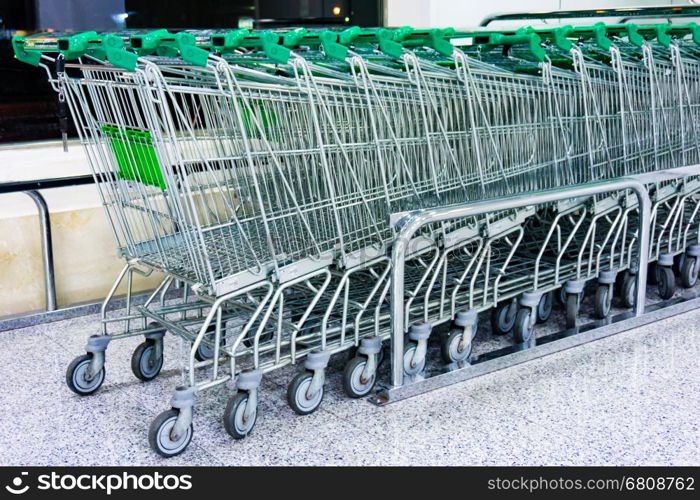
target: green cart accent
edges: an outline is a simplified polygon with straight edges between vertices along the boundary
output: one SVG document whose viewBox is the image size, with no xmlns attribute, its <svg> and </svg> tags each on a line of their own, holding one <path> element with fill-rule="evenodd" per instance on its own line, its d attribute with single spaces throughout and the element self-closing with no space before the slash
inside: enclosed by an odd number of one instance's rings
<svg viewBox="0 0 700 500">
<path fill-rule="evenodd" d="M 21 36 L 14 36 L 12 39 L 12 44 L 16 60 L 35 66 L 39 65 L 41 61 L 41 52 L 30 52 L 25 49 L 24 45 L 25 37 Z"/>
<path fill-rule="evenodd" d="M 277 117 L 273 110 L 266 110 L 262 101 L 248 100 L 249 109 L 243 101 L 239 101 L 243 124 L 246 132 L 249 137 L 258 139 L 263 136 L 260 129 L 265 133 L 277 126 Z M 252 114 L 255 116 L 256 121 L 254 121 Z"/>
<path fill-rule="evenodd" d="M 149 132 L 103 125 L 102 130 L 108 137 L 116 158 L 118 166 L 118 177 L 124 179 L 138 182 L 165 190 L 166 185 L 152 142 L 151 134 Z"/>
</svg>

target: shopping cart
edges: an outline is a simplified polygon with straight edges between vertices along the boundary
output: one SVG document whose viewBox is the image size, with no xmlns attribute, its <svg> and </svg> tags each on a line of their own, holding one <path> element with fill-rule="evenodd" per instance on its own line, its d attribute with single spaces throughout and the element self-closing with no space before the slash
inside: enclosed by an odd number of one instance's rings
<svg viewBox="0 0 700 500">
<path fill-rule="evenodd" d="M 697 120 L 695 27 L 598 26 L 525 29 L 514 32 L 378 30 L 247 32 L 243 30 L 167 31 L 15 37 L 16 57 L 47 68 L 52 84 L 69 105 L 92 166 L 120 252 L 128 262 L 103 306 L 103 331 L 68 368 L 67 383 L 78 394 L 94 393 L 104 381 L 104 353 L 111 338 L 146 335 L 132 359 L 132 370 L 142 381 L 157 377 L 163 363 L 163 336 L 167 330 L 191 344 L 184 384 L 175 391 L 169 410 L 156 417 L 148 433 L 152 448 L 166 457 L 180 453 L 190 444 L 195 393 L 234 380 L 237 388 L 224 413 L 224 426 L 235 439 L 247 436 L 255 426 L 261 376 L 290 364 L 304 364 L 288 386 L 288 402 L 299 415 L 315 411 L 323 398 L 326 367 L 332 355 L 357 348 L 343 372 L 343 387 L 352 398 L 370 394 L 377 380 L 383 342 L 392 332 L 388 300 L 391 271 L 388 256 L 395 239 L 389 215 L 623 176 L 658 172 L 698 158 Z M 575 325 L 586 284 L 596 280 L 595 316 L 608 316 L 616 284 L 624 305 L 633 306 L 637 260 L 638 208 L 626 191 L 427 226 L 410 242 L 406 276 L 405 350 L 401 354 L 406 374 L 419 377 L 427 365 L 427 344 L 433 329 L 446 325 L 440 348 L 445 363 L 469 363 L 480 313 L 491 312 L 494 333 L 513 332 L 516 343 L 532 343 L 535 324 L 548 319 L 556 295 L 566 304 L 568 326 Z M 700 188 L 697 179 L 660 179 L 648 180 L 655 202 L 651 256 L 666 270 L 669 256 L 684 256 L 682 282 L 691 286 L 697 278 L 697 217 Z M 164 280 L 142 305 L 132 304 L 130 286 L 134 273 L 165 272 Z M 109 316 L 107 306 L 124 278 L 130 288 L 126 315 Z M 672 277 L 660 272 L 668 288 Z"/>
</svg>

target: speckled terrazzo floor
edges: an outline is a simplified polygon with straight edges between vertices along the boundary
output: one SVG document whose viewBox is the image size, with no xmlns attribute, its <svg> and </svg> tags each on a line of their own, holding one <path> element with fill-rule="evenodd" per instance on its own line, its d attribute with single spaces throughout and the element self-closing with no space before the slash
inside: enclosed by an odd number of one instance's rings
<svg viewBox="0 0 700 500">
<path fill-rule="evenodd" d="M 227 385 L 202 394 L 196 410 L 194 441 L 183 455 L 165 461 L 149 450 L 145 434 L 154 415 L 166 409 L 172 389 L 180 382 L 177 340 L 168 338 L 164 371 L 160 378 L 148 384 L 137 381 L 129 369 L 130 354 L 141 339 L 134 338 L 112 343 L 108 349 L 107 379 L 101 391 L 86 399 L 71 393 L 64 384 L 64 368 L 74 356 L 83 352 L 86 336 L 97 331 L 97 315 L 0 333 L 0 380 L 4 381 L 0 399 L 0 465 L 383 465 L 653 465 L 657 464 L 700 465 L 700 366 L 700 309 L 417 397 L 379 408 L 363 400 L 347 400 L 340 386 L 341 358 L 330 368 L 323 407 L 313 415 L 299 418 L 285 403 L 286 385 L 297 368 L 287 368 L 264 378 L 258 422 L 253 434 L 241 442 L 232 441 L 222 428 L 221 415 L 232 388 Z"/>
</svg>

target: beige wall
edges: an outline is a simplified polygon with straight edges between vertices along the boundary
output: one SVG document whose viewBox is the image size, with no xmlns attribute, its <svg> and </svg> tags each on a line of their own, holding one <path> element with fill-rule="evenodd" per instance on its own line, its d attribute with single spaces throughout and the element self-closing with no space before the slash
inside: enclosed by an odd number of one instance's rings
<svg viewBox="0 0 700 500">
<path fill-rule="evenodd" d="M 95 187 L 89 185 L 42 191 L 51 212 L 58 305 L 63 307 L 79 303 L 100 300 L 106 295 L 125 261 L 117 257 L 115 243 Z M 39 218 L 34 203 L 24 194 L 0 195 L 0 317 L 42 310 L 45 306 L 45 294 Z M 50 177 L 54 175 L 77 175 L 90 172 L 78 144 L 71 146 L 70 154 L 65 155 L 56 144 L 38 148 L 12 148 L 0 150 L 0 181 Z M 135 288 L 141 291 L 154 288 L 162 277 L 154 275 L 147 279 L 135 277 Z M 126 292 L 123 285 L 119 293 Z"/>
<path fill-rule="evenodd" d="M 83 302 L 99 300 L 105 296 L 124 263 L 116 254 L 113 238 L 102 209 L 98 206 L 56 212 L 51 215 L 58 306 L 63 307 Z M 0 317 L 39 310 L 45 308 L 45 294 L 39 221 L 37 215 L 22 215 L 14 217 L 8 216 L 0 218 L 0 305 Z M 149 279 L 135 278 L 135 289 L 140 290 L 151 289 L 157 285 L 158 277 L 154 275 Z M 123 284 L 119 293 L 126 293 Z"/>
</svg>

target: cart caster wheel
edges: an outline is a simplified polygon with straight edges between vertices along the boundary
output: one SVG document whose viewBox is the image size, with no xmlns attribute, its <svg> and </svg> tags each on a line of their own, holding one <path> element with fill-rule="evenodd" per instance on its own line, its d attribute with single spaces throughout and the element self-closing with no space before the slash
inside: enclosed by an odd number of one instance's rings
<svg viewBox="0 0 700 500">
<path fill-rule="evenodd" d="M 420 360 L 414 362 L 414 355 L 418 345 L 414 342 L 405 343 L 403 361 L 404 373 L 409 376 L 414 376 L 420 373 L 424 370 L 426 362 L 425 356 Z"/>
<path fill-rule="evenodd" d="M 552 292 L 548 292 L 543 295 L 538 305 L 537 310 L 537 323 L 543 323 L 547 321 L 551 315 L 553 307 L 553 301 L 554 301 Z"/>
<path fill-rule="evenodd" d="M 566 303 L 566 328 L 575 328 L 577 324 L 577 317 L 578 317 L 581 300 L 580 299 L 580 294 L 569 293 L 571 294 L 567 294 Z"/>
<path fill-rule="evenodd" d="M 151 449 L 161 456 L 167 458 L 181 454 L 187 447 L 191 441 L 193 434 L 193 425 L 191 424 L 183 434 L 179 436 L 173 436 L 171 432 L 179 415 L 179 410 L 175 409 L 170 409 L 159 414 L 154 420 L 149 428 L 148 435 L 148 439 Z"/>
<path fill-rule="evenodd" d="M 214 355 L 214 348 L 209 344 L 213 344 L 216 326 L 211 324 L 204 339 L 207 342 L 202 342 L 198 347 L 195 352 L 194 356 L 196 360 L 200 362 L 205 361 L 211 360 Z M 226 338 L 222 331 L 222 336 L 220 340 L 220 346 L 226 346 Z"/>
<path fill-rule="evenodd" d="M 352 398 L 361 398 L 368 395 L 374 388 L 377 379 L 376 372 L 367 378 L 363 378 L 363 373 L 367 364 L 367 358 L 363 356 L 357 356 L 349 361 L 346 365 L 343 372 L 343 387 L 347 395 Z"/>
<path fill-rule="evenodd" d="M 680 274 L 682 286 L 686 288 L 692 288 L 697 283 L 699 272 L 698 265 L 698 261 L 697 257 L 690 256 L 686 256 L 682 270 Z"/>
<path fill-rule="evenodd" d="M 69 388 L 75 393 L 81 396 L 91 395 L 99 389 L 104 381 L 105 377 L 105 369 L 104 367 L 88 381 L 87 376 L 87 371 L 92 361 L 93 354 L 85 354 L 75 358 L 69 365 L 66 372 L 66 382 Z"/>
<path fill-rule="evenodd" d="M 246 408 L 249 401 L 249 393 L 246 391 L 240 391 L 233 395 L 229 400 L 223 415 L 223 421 L 224 427 L 230 436 L 236 439 L 243 439 L 251 432 L 255 425 L 257 417 L 257 405 L 250 416 L 246 417 Z"/>
<path fill-rule="evenodd" d="M 595 315 L 598 319 L 605 319 L 610 313 L 612 302 L 612 294 L 609 285 L 599 285 L 596 291 L 594 307 Z"/>
<path fill-rule="evenodd" d="M 653 262 L 648 264 L 647 279 L 647 284 L 652 285 L 657 285 L 659 282 L 659 270 L 660 266 L 655 262 Z"/>
<path fill-rule="evenodd" d="M 464 343 L 463 339 L 464 337 L 462 328 L 454 328 L 446 335 L 441 340 L 441 355 L 444 362 L 448 364 L 463 361 L 469 358 L 472 351 L 471 332 L 469 332 L 469 342 Z M 474 326 L 467 328 L 473 329 Z"/>
<path fill-rule="evenodd" d="M 533 329 L 530 325 L 530 320 L 531 310 L 528 308 L 522 308 L 518 311 L 513 332 L 516 343 L 525 343 L 529 342 L 533 334 Z"/>
<path fill-rule="evenodd" d="M 491 318 L 492 330 L 495 335 L 505 335 L 511 332 L 514 326 L 518 308 L 516 301 L 508 301 L 500 304 L 492 310 Z"/>
<path fill-rule="evenodd" d="M 214 355 L 214 348 L 210 345 L 203 342 L 197 347 L 194 356 L 196 360 L 201 362 L 206 361 L 213 359 Z M 224 337 L 222 337 L 220 341 L 220 346 L 223 347 L 227 344 Z"/>
<path fill-rule="evenodd" d="M 211 360 L 213 358 L 214 352 L 213 348 L 203 343 L 200 343 L 195 352 L 194 356 L 196 360 L 200 362 L 205 361 Z"/>
<path fill-rule="evenodd" d="M 667 300 L 674 296 L 676 285 L 676 280 L 672 268 L 664 266 L 658 266 L 659 271 L 658 272 L 658 291 L 661 298 Z"/>
<path fill-rule="evenodd" d="M 673 267 L 673 271 L 676 276 L 680 276 L 683 271 L 686 259 L 686 255 L 684 253 L 680 253 L 675 256 L 674 259 Z"/>
<path fill-rule="evenodd" d="M 622 305 L 626 308 L 631 308 L 635 307 L 636 301 L 636 276 L 626 273 L 623 281 L 620 294 L 621 300 Z"/>
<path fill-rule="evenodd" d="M 324 395 L 324 389 L 322 385 L 315 394 L 311 395 L 308 393 L 311 385 L 314 373 L 311 371 L 303 371 L 296 375 L 289 384 L 287 392 L 287 399 L 290 406 L 298 415 L 306 415 L 312 413 L 317 410 L 321 403 Z"/>
<path fill-rule="evenodd" d="M 161 352 L 160 356 L 153 360 L 156 347 L 156 341 L 152 340 L 146 340 L 137 347 L 134 352 L 131 359 L 131 368 L 134 375 L 139 379 L 143 381 L 150 381 L 157 377 L 161 370 L 163 365 L 163 357 Z"/>
</svg>

